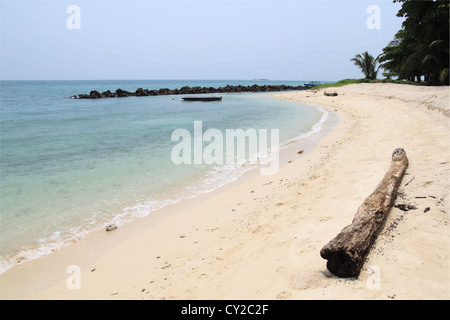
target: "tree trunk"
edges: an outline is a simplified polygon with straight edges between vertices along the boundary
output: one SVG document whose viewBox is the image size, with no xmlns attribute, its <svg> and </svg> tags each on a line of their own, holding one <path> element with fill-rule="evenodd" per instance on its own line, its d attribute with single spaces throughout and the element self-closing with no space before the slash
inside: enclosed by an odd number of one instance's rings
<svg viewBox="0 0 450 320">
<path fill-rule="evenodd" d="M 372 194 L 366 198 L 362 205 L 359 207 L 351 224 L 345 227 L 338 235 L 322 248 L 320 252 L 321 257 L 327 260 L 327 267 L 330 272 L 339 277 L 358 277 L 365 260 L 381 229 L 384 221 L 390 210 L 396 198 L 398 188 L 408 165 L 408 160 L 404 149 L 398 148 L 393 151 L 391 166 L 380 183 Z"/>
</svg>

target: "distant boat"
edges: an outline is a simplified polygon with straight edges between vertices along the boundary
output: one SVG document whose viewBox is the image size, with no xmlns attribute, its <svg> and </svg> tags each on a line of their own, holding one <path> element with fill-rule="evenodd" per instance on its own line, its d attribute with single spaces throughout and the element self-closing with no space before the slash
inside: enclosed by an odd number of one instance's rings
<svg viewBox="0 0 450 320">
<path fill-rule="evenodd" d="M 211 101 L 218 101 L 222 100 L 222 96 L 217 97 L 213 96 L 210 96 L 206 97 L 183 97 L 183 100 L 188 101 L 206 101 L 204 102 Z"/>
<path fill-rule="evenodd" d="M 318 81 L 310 81 L 306 83 L 303 85 L 306 87 L 312 88 L 313 87 L 322 84 Z"/>
</svg>

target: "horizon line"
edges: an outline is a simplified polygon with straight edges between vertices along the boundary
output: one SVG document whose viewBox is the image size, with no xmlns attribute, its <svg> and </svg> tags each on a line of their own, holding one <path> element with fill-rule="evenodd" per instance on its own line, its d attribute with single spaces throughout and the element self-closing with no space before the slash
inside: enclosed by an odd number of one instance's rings
<svg viewBox="0 0 450 320">
<path fill-rule="evenodd" d="M 186 78 L 160 79 L 155 78 L 153 79 L 0 79 L 0 81 L 302 81 L 300 82 L 306 81 L 310 81 L 312 80 L 298 79 L 291 80 L 287 79 L 269 79 L 265 78 L 239 79 L 216 79 L 198 78 L 194 78 L 190 79 Z M 338 80 L 314 80 L 316 81 L 333 82 Z"/>
</svg>

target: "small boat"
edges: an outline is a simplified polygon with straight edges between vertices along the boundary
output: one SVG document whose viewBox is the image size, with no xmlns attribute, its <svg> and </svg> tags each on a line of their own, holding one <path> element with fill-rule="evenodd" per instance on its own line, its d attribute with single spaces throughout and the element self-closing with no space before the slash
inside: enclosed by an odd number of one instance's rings
<svg viewBox="0 0 450 320">
<path fill-rule="evenodd" d="M 306 87 L 312 88 L 313 87 L 322 84 L 318 81 L 310 81 L 306 83 L 303 85 Z"/>
<path fill-rule="evenodd" d="M 213 96 L 201 97 L 196 96 L 198 97 L 183 97 L 183 100 L 186 101 L 206 101 L 204 102 L 211 101 L 218 101 L 222 100 L 222 96 L 217 97 Z"/>
</svg>

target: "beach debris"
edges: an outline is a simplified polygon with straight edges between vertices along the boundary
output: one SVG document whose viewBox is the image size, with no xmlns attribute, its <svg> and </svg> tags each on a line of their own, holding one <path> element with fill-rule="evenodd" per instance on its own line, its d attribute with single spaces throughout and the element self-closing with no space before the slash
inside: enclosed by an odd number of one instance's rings
<svg viewBox="0 0 450 320">
<path fill-rule="evenodd" d="M 116 230 L 117 229 L 117 225 L 116 225 L 112 223 L 107 225 L 106 224 L 105 229 L 107 232 Z"/>
<path fill-rule="evenodd" d="M 298 151 L 297 154 L 301 154 L 305 151 L 302 149 Z"/>
<path fill-rule="evenodd" d="M 338 96 L 337 92 L 333 91 L 330 92 L 324 91 L 324 95 L 327 96 Z"/>
<path fill-rule="evenodd" d="M 409 204 L 398 204 L 393 206 L 403 211 L 416 210 L 417 208 L 416 206 Z"/>
<path fill-rule="evenodd" d="M 408 160 L 405 150 L 401 148 L 398 148 L 393 151 L 391 165 L 385 175 L 372 194 L 369 195 L 359 207 L 351 224 L 342 229 L 341 232 L 321 249 L 320 254 L 323 259 L 327 260 L 327 268 L 330 272 L 339 277 L 358 277 L 364 264 L 365 260 L 381 229 L 384 221 L 394 203 L 397 195 L 397 191 L 408 165 Z"/>
<path fill-rule="evenodd" d="M 398 226 L 400 222 L 404 219 L 405 213 L 401 214 L 394 219 L 389 226 L 390 227 L 385 228 L 383 235 L 386 236 L 387 241 L 392 241 L 392 240 L 394 237 L 394 232 L 393 232 Z"/>
<path fill-rule="evenodd" d="M 426 207 L 424 210 L 424 213 L 428 212 L 430 209 L 430 207 Z"/>
<path fill-rule="evenodd" d="M 408 181 L 405 185 L 405 187 L 409 185 L 415 178 L 414 176 L 412 179 Z"/>
</svg>

